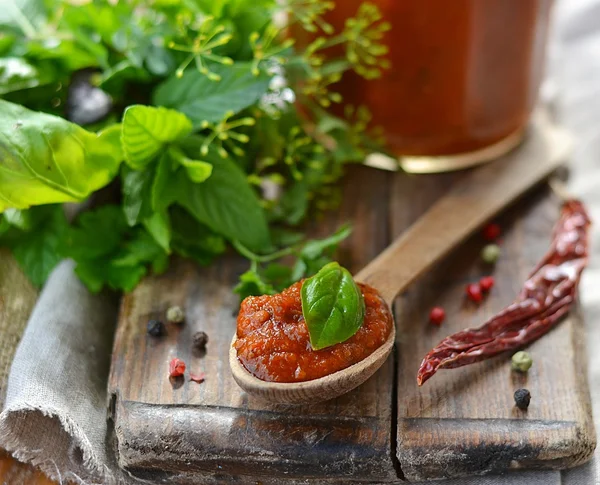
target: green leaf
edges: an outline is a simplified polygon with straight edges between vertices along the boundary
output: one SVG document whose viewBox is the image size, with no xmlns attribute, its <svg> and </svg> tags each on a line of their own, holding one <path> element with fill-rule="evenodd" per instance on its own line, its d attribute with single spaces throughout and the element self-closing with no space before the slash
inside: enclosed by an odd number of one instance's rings
<svg viewBox="0 0 600 485">
<path fill-rule="evenodd" d="M 91 291 L 96 292 L 106 286 L 118 290 L 131 291 L 147 272 L 147 266 L 151 265 L 155 270 L 165 270 L 167 258 L 165 251 L 142 226 L 128 227 L 124 213 L 119 206 L 108 205 L 93 211 L 83 213 L 69 230 L 67 234 L 64 253 L 76 261 L 76 273 Z"/>
<path fill-rule="evenodd" d="M 161 212 L 155 212 L 148 218 L 144 219 L 143 224 L 146 229 L 156 242 L 166 253 L 170 253 L 171 229 L 169 217 L 166 211 Z"/>
<path fill-rule="evenodd" d="M 52 77 L 44 70 L 38 69 L 30 64 L 25 59 L 14 57 L 5 57 L 0 59 L 0 95 L 44 85 L 52 81 Z"/>
<path fill-rule="evenodd" d="M 75 225 L 70 228 L 67 239 L 68 254 L 76 260 L 87 259 L 95 259 L 101 264 L 100 260 L 118 248 L 128 229 L 124 214 L 120 207 L 115 205 L 106 205 L 92 211 L 86 211 L 79 216 Z"/>
<path fill-rule="evenodd" d="M 344 240 L 351 234 L 352 230 L 351 226 L 348 224 L 344 224 L 333 234 L 325 238 L 317 240 L 311 240 L 306 243 L 301 252 L 301 257 L 306 260 L 314 259 L 318 257 L 328 250 L 333 250 Z"/>
<path fill-rule="evenodd" d="M 212 165 L 209 163 L 204 161 L 191 159 L 185 156 L 181 150 L 175 147 L 171 147 L 169 153 L 172 159 L 184 167 L 191 181 L 198 183 L 203 182 L 209 178 L 212 173 Z"/>
<path fill-rule="evenodd" d="M 142 169 L 147 165 L 159 154 L 166 144 L 180 139 L 188 135 L 192 129 L 192 125 L 189 119 L 182 113 L 164 108 L 138 105 L 128 106 L 125 111 L 122 124 L 122 146 L 126 162 L 134 169 Z"/>
<path fill-rule="evenodd" d="M 122 172 L 123 209 L 129 226 L 134 226 L 151 215 L 152 211 L 150 204 L 151 193 L 154 175 L 153 171 L 149 169 L 139 170 L 133 170 L 128 167 L 124 166 Z"/>
<path fill-rule="evenodd" d="M 271 246 L 269 233 L 266 218 L 257 196 L 248 183 L 245 175 L 235 163 L 228 159 L 223 159 L 210 151 L 206 158 L 213 166 L 212 176 L 201 184 L 196 184 L 180 174 L 177 179 L 178 183 L 170 188 L 177 202 L 188 210 L 196 219 L 230 240 L 237 240 L 250 249 L 260 252 Z"/>
<path fill-rule="evenodd" d="M 304 281 L 301 290 L 302 308 L 303 314 L 309 333 L 311 345 L 315 351 L 343 342 L 353 336 L 359 329 L 364 321 L 365 305 L 360 289 L 354 281 L 350 272 L 335 262 L 326 265 L 314 276 Z"/>
<path fill-rule="evenodd" d="M 10 207 L 21 209 L 36 205 L 83 200 L 93 192 L 108 184 L 115 174 L 121 161 L 115 157 L 115 149 L 111 141 L 99 137 L 61 118 L 41 113 L 32 112 L 20 106 L 0 100 L 0 212 Z"/>
<path fill-rule="evenodd" d="M 159 160 L 157 166 L 151 189 L 151 206 L 154 211 L 159 211 L 167 208 L 172 203 L 176 196 L 176 194 L 169 192 L 169 185 L 173 186 L 176 185 L 172 168 L 172 162 L 168 154 L 164 153 Z"/>
<path fill-rule="evenodd" d="M 271 284 L 264 280 L 256 270 L 251 269 L 241 275 L 239 279 L 239 283 L 234 287 L 233 292 L 239 295 L 241 300 L 242 300 L 249 296 L 253 296 L 276 293 L 275 289 Z"/>
<path fill-rule="evenodd" d="M 172 225 L 172 246 L 175 252 L 185 257 L 188 257 L 203 265 L 209 264 L 218 255 L 223 253 L 226 249 L 225 240 L 220 236 L 215 233 L 207 226 L 199 222 L 183 209 L 175 206 L 170 212 Z"/>
<path fill-rule="evenodd" d="M 212 81 L 196 70 L 187 69 L 181 79 L 174 75 L 158 86 L 153 99 L 154 104 L 176 109 L 185 114 L 191 119 L 195 128 L 200 127 L 203 121 L 217 122 L 224 118 L 227 113 L 231 112 L 235 114 L 255 103 L 261 96 L 267 92 L 271 76 L 262 72 L 258 76 L 254 76 L 251 71 L 251 64 L 247 62 L 237 62 L 232 66 L 225 66 L 219 65 L 211 66 L 211 70 L 221 76 L 221 80 L 217 82 Z"/>
<path fill-rule="evenodd" d="M 0 26 L 5 26 L 20 31 L 28 36 L 36 36 L 36 27 L 39 27 L 47 18 L 47 12 L 43 0 L 5 0 L 0 11 Z"/>
<path fill-rule="evenodd" d="M 11 249 L 17 261 L 25 273 L 34 285 L 38 287 L 42 286 L 51 272 L 63 257 L 61 250 L 61 241 L 64 237 L 68 225 L 61 205 L 48 205 L 35 208 L 21 214 L 15 219 L 16 213 L 11 216 L 13 225 L 7 227 L 4 232 L 0 231 L 0 246 L 5 246 Z M 26 227 L 21 224 L 24 220 L 28 220 Z M 19 225 L 27 230 L 18 229 Z M 20 222 L 16 226 L 14 222 Z"/>
</svg>

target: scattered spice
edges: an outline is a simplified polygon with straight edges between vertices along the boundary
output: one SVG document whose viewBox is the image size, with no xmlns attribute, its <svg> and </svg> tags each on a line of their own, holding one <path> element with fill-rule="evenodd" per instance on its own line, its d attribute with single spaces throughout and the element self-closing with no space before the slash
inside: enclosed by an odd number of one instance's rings
<svg viewBox="0 0 600 485">
<path fill-rule="evenodd" d="M 435 325 L 441 325 L 445 319 L 445 312 L 443 308 L 438 306 L 436 306 L 431 309 L 429 317 L 430 322 Z"/>
<path fill-rule="evenodd" d="M 166 316 L 168 323 L 180 323 L 184 322 L 185 318 L 185 314 L 183 310 L 180 306 L 173 306 L 167 309 Z"/>
<path fill-rule="evenodd" d="M 208 342 L 208 335 L 203 331 L 198 331 L 200 332 L 196 332 L 193 336 L 193 345 L 195 349 L 199 350 L 203 350 L 205 349 Z"/>
<path fill-rule="evenodd" d="M 525 389 L 518 389 L 514 394 L 515 403 L 518 408 L 522 410 L 527 410 L 529 406 L 531 399 L 531 395 L 529 390 Z"/>
<path fill-rule="evenodd" d="M 512 357 L 511 362 L 511 366 L 513 370 L 521 372 L 527 372 L 531 367 L 533 363 L 531 357 L 527 352 L 523 351 L 517 351 Z"/>
<path fill-rule="evenodd" d="M 447 368 L 455 368 L 485 360 L 502 352 L 518 348 L 535 340 L 550 330 L 569 310 L 576 298 L 577 290 L 581 275 L 588 262 L 588 231 L 590 220 L 582 203 L 572 199 L 564 203 L 560 218 L 554 229 L 553 239 L 549 250 L 532 272 L 515 301 L 478 329 L 467 329 L 447 337 L 426 355 L 422 362 L 417 375 L 417 382 L 420 386 L 440 369 Z"/>
<path fill-rule="evenodd" d="M 170 362 L 169 367 L 169 377 L 178 377 L 183 376 L 186 368 L 186 366 L 185 362 L 177 358 L 173 358 Z"/>
<path fill-rule="evenodd" d="M 490 223 L 484 227 L 482 234 L 485 240 L 492 242 L 496 240 L 500 236 L 501 232 L 501 229 L 499 225 L 495 223 Z"/>
<path fill-rule="evenodd" d="M 202 383 L 205 381 L 206 375 L 204 372 L 192 373 L 190 371 L 190 380 L 198 383 Z"/>
<path fill-rule="evenodd" d="M 158 320 L 150 320 L 147 324 L 147 332 L 150 336 L 155 337 L 159 337 L 163 335 L 164 333 L 164 326 L 162 322 Z"/>
<path fill-rule="evenodd" d="M 479 284 L 475 283 L 472 283 L 466 286 L 466 294 L 467 298 L 474 302 L 478 303 L 482 301 L 483 297 Z"/>
<path fill-rule="evenodd" d="M 488 244 L 482 249 L 481 253 L 481 257 L 484 262 L 488 264 L 495 264 L 499 258 L 500 254 L 500 247 L 496 244 Z"/>
<path fill-rule="evenodd" d="M 480 289 L 484 292 L 488 292 L 492 289 L 495 284 L 495 282 L 494 277 L 490 276 L 485 276 L 480 279 L 479 283 Z"/>
</svg>

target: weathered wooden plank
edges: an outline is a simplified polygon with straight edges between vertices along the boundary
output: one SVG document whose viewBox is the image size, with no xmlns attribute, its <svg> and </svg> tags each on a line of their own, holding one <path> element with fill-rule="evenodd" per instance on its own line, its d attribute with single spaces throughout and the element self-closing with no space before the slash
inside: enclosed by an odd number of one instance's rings
<svg viewBox="0 0 600 485">
<path fill-rule="evenodd" d="M 482 363 L 448 371 L 441 371 L 421 388 L 416 386 L 416 372 L 424 355 L 445 336 L 466 327 L 478 326 L 513 300 L 530 271 L 547 249 L 553 224 L 557 220 L 560 201 L 547 191 L 541 190 L 530 196 L 502 217 L 502 255 L 495 269 L 482 265 L 478 254 L 485 243 L 479 234 L 475 236 L 434 270 L 415 284 L 399 301 L 396 308 L 398 331 L 398 405 L 397 453 L 403 473 L 411 480 L 460 476 L 470 474 L 503 471 L 516 468 L 564 468 L 576 465 L 590 458 L 596 443 L 590 405 L 582 319 L 577 310 L 556 328 L 528 348 L 534 360 L 533 368 L 525 376 L 510 371 L 510 353 Z M 496 286 L 488 298 L 478 307 L 464 300 L 465 284 L 492 272 L 496 280 Z M 520 387 L 526 387 L 532 392 L 532 402 L 527 413 L 514 408 L 513 392 Z M 449 316 L 439 329 L 427 323 L 428 309 L 435 305 L 442 305 Z M 393 192 L 420 192 L 419 181 L 397 178 Z M 394 221 L 394 233 L 401 233 L 404 221 Z M 443 176 L 435 182 L 442 188 L 447 185 Z M 425 208 L 413 207 L 415 218 Z M 433 190 L 431 180 L 426 182 L 429 191 Z"/>
<path fill-rule="evenodd" d="M 207 472 L 215 474 L 251 475 L 265 479 L 284 476 L 292 479 L 329 478 L 383 481 L 396 478 L 391 449 L 392 369 L 391 360 L 371 379 L 357 390 L 333 401 L 307 406 L 287 406 L 264 403 L 242 392 L 232 379 L 228 366 L 228 350 L 235 327 L 236 296 L 231 293 L 232 285 L 246 264 L 237 257 L 223 259 L 209 268 L 199 268 L 189 262 L 175 261 L 166 275 L 147 279 L 131 294 L 124 298 L 115 344 L 109 390 L 115 396 L 114 419 L 120 464 L 133 473 L 148 476 L 149 471 L 160 471 L 161 476 Z M 318 223 L 316 231 L 325 234 L 349 219 L 355 221 L 353 235 L 340 251 L 340 260 L 352 270 L 358 270 L 389 244 L 389 174 L 358 166 L 348 178 L 343 206 L 337 213 Z M 167 337 L 155 341 L 145 334 L 145 325 L 149 318 L 162 318 L 166 309 L 173 304 L 185 306 L 188 319 L 184 327 L 169 327 Z M 190 381 L 174 386 L 167 378 L 167 364 L 175 356 L 184 359 L 192 369 L 207 372 L 207 381 L 200 385 Z M 191 334 L 202 329 L 209 334 L 210 341 L 205 357 L 192 355 Z"/>
</svg>

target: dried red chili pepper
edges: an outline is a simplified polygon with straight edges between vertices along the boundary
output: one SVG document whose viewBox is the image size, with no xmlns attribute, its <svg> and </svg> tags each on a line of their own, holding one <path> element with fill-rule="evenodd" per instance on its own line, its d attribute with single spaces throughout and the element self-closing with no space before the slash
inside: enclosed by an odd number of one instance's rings
<svg viewBox="0 0 600 485">
<path fill-rule="evenodd" d="M 447 337 L 426 355 L 422 362 L 417 375 L 417 382 L 420 386 L 440 369 L 455 368 L 484 360 L 503 352 L 521 347 L 545 334 L 558 320 L 568 312 L 575 299 L 579 281 L 588 259 L 588 230 L 590 220 L 582 203 L 576 200 L 569 200 L 564 203 L 560 218 L 554 229 L 553 238 L 550 249 L 531 274 L 517 298 L 514 302 L 478 329 L 467 329 Z"/>
</svg>

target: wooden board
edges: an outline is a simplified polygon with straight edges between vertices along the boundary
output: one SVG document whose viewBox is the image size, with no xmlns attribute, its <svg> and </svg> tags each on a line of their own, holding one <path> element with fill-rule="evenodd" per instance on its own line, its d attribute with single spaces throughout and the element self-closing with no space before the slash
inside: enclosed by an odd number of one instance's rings
<svg viewBox="0 0 600 485">
<path fill-rule="evenodd" d="M 131 294 L 124 298 L 116 337 L 109 388 L 115 399 L 113 411 L 120 464 L 136 475 L 145 477 L 178 476 L 180 480 L 205 472 L 221 475 L 253 475 L 265 483 L 279 483 L 282 476 L 294 479 L 314 478 L 320 481 L 332 477 L 361 480 L 386 481 L 396 478 L 392 446 L 392 417 L 393 363 L 390 359 L 377 374 L 358 390 L 333 401 L 303 407 L 276 405 L 261 402 L 243 393 L 233 380 L 228 365 L 228 350 L 235 327 L 235 315 L 238 299 L 230 290 L 240 274 L 248 264 L 234 257 L 224 259 L 209 268 L 199 268 L 188 262 L 174 261 L 166 275 L 147 279 Z M 347 220 L 355 220 L 354 232 L 341 253 L 341 261 L 356 271 L 379 253 L 388 243 L 389 197 L 390 177 L 388 173 L 362 167 L 355 171 L 347 181 L 352 190 L 339 212 L 320 225 L 323 235 Z M 184 305 L 188 318 L 187 324 L 180 328 L 170 327 L 167 338 L 156 341 L 146 335 L 145 326 L 149 318 L 163 318 L 165 310 L 173 304 Z M 207 372 L 206 382 L 202 384 L 186 381 L 181 387 L 173 386 L 167 377 L 169 359 L 176 356 L 184 359 L 192 369 Z M 204 329 L 210 338 L 206 355 L 202 357 L 191 355 L 191 334 Z"/>
<path fill-rule="evenodd" d="M 165 276 L 150 278 L 124 299 L 115 345 L 109 389 L 113 397 L 111 405 L 119 462 L 133 474 L 144 478 L 171 479 L 173 483 L 219 483 L 235 481 L 265 483 L 392 482 L 500 471 L 520 467 L 565 468 L 590 458 L 595 442 L 587 384 L 581 320 L 576 313 L 531 348 L 535 363 L 527 379 L 510 373 L 507 356 L 458 370 L 440 372 L 419 391 L 415 381 L 416 370 L 425 352 L 445 335 L 465 326 L 477 325 L 514 298 L 527 274 L 546 249 L 559 204 L 547 191 L 538 189 L 500 220 L 505 230 L 502 258 L 496 270 L 497 286 L 480 308 L 464 305 L 464 285 L 487 271 L 479 263 L 480 238 L 475 236 L 399 299 L 395 310 L 399 329 L 395 356 L 371 379 L 350 394 L 330 402 L 308 406 L 271 406 L 244 395 L 232 380 L 227 363 L 228 346 L 235 327 L 236 298 L 230 288 L 246 264 L 233 257 L 206 269 L 177 261 Z M 461 174 L 437 176 L 410 176 L 357 167 L 346 180 L 344 205 L 336 215 L 317 224 L 325 234 L 349 218 L 354 222 L 355 232 L 341 248 L 339 260 L 356 272 L 431 205 Z M 190 321 L 179 329 L 170 327 L 168 338 L 155 342 L 145 335 L 145 325 L 149 318 L 161 318 L 171 304 L 184 304 Z M 167 378 L 167 361 L 176 356 L 183 358 L 193 369 L 207 372 L 207 381 L 200 385 L 189 381 L 174 387 Z M 519 386 L 529 387 L 534 397 L 528 414 L 514 411 L 512 393 Z M 191 352 L 190 335 L 203 328 L 211 338 L 206 356 L 194 356 Z M 448 321 L 438 330 L 427 323 L 428 310 L 434 303 L 446 306 Z"/>
<path fill-rule="evenodd" d="M 558 218 L 560 202 L 547 190 L 538 190 L 500 218 L 499 222 L 504 229 L 501 257 L 495 268 L 482 264 L 478 254 L 485 243 L 480 236 L 475 236 L 416 284 L 397 301 L 395 314 L 398 327 L 397 356 L 397 417 L 397 454 L 405 479 L 419 480 L 498 472 L 519 468 L 566 468 L 582 463 L 591 457 L 596 444 L 587 379 L 584 326 L 578 308 L 555 329 L 528 347 L 535 364 L 526 375 L 510 371 L 510 354 L 499 356 L 486 362 L 448 371 L 441 371 L 419 389 L 414 378 L 423 356 L 445 336 L 464 328 L 478 326 L 511 302 L 532 269 L 548 247 L 552 227 Z M 413 213 L 393 220 L 392 231 L 396 235 L 431 202 L 414 193 L 418 188 L 406 178 L 396 178 L 393 194 L 414 194 Z M 478 306 L 464 299 L 465 286 L 487 274 L 493 274 L 497 285 L 484 303 Z M 442 305 L 448 313 L 447 321 L 439 328 L 426 324 L 427 310 L 435 305 Z M 520 387 L 528 388 L 533 396 L 527 413 L 514 408 L 513 392 Z M 436 176 L 428 181 L 430 193 L 448 186 L 451 181 L 450 176 Z"/>
</svg>

